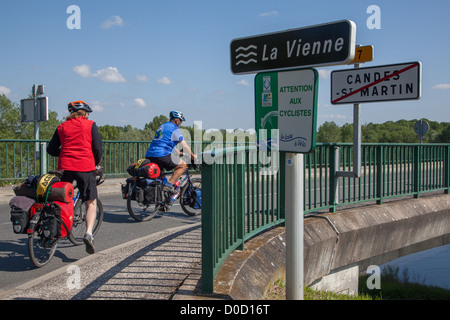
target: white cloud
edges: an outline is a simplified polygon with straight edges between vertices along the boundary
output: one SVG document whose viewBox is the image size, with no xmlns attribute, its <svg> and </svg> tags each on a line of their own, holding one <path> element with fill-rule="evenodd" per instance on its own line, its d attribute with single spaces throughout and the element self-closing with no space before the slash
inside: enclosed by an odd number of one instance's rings
<svg viewBox="0 0 450 320">
<path fill-rule="evenodd" d="M 107 68 L 98 70 L 91 76 L 96 77 L 97 77 L 104 82 L 114 83 L 125 82 L 126 82 L 126 79 L 121 75 L 116 67 L 109 67 Z"/>
<path fill-rule="evenodd" d="M 449 90 L 450 88 L 450 84 L 438 84 L 434 86 L 433 89 L 445 90 Z"/>
<path fill-rule="evenodd" d="M 172 82 L 168 77 L 164 77 L 162 78 L 157 80 L 158 83 L 166 85 L 170 85 Z"/>
<path fill-rule="evenodd" d="M 104 108 L 101 102 L 97 101 L 93 101 L 91 102 L 90 103 L 90 107 L 91 107 L 93 111 L 97 112 L 101 112 L 105 109 Z"/>
<path fill-rule="evenodd" d="M 82 65 L 73 67 L 73 71 L 77 74 L 83 77 L 89 77 L 91 75 L 90 66 L 85 64 Z"/>
<path fill-rule="evenodd" d="M 347 119 L 347 116 L 339 114 L 328 114 L 320 115 L 319 113 L 319 118 L 328 119 L 334 119 L 343 120 Z"/>
<path fill-rule="evenodd" d="M 241 79 L 243 80 L 237 82 L 238 85 L 246 86 L 250 86 L 249 82 L 245 79 Z"/>
<path fill-rule="evenodd" d="M 3 94 L 6 96 L 7 96 L 11 93 L 11 89 L 8 88 L 3 86 L 0 86 L 0 95 Z"/>
<path fill-rule="evenodd" d="M 149 81 L 148 77 L 145 75 L 137 75 L 136 78 L 138 82 L 145 82 Z"/>
<path fill-rule="evenodd" d="M 124 24 L 123 20 L 118 16 L 112 16 L 107 20 L 102 23 L 101 28 L 105 29 L 109 29 L 115 26 L 117 26 L 122 27 Z"/>
<path fill-rule="evenodd" d="M 101 81 L 106 82 L 114 83 L 121 82 L 126 82 L 126 79 L 121 75 L 116 67 L 110 67 L 98 70 L 94 73 L 91 73 L 90 66 L 86 64 L 84 64 L 77 66 L 73 67 L 73 71 L 80 76 L 85 78 L 92 77 L 96 77 L 100 79 Z"/>
<path fill-rule="evenodd" d="M 140 107 L 138 108 L 142 108 L 146 107 L 146 102 L 141 98 L 135 98 L 133 104 L 135 106 Z"/>
<path fill-rule="evenodd" d="M 264 12 L 259 15 L 261 17 L 277 16 L 280 14 L 276 11 L 274 10 L 269 12 Z"/>
</svg>

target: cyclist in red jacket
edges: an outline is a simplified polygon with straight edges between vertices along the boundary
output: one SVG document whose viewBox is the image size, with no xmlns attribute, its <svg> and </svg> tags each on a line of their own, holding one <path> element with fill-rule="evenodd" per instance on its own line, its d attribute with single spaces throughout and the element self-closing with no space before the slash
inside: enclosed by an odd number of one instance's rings
<svg viewBox="0 0 450 320">
<path fill-rule="evenodd" d="M 47 148 L 47 152 L 52 156 L 59 157 L 58 162 L 58 170 L 64 170 L 61 180 L 72 183 L 75 179 L 80 192 L 80 198 L 86 203 L 86 233 L 83 240 L 86 245 L 86 251 L 92 255 L 95 251 L 92 233 L 96 218 L 97 210 L 97 188 L 95 171 L 102 158 L 102 140 L 95 122 L 87 119 L 92 111 L 88 104 L 82 101 L 75 101 L 68 104 L 68 109 L 70 114 L 64 122 L 58 126 Z"/>
</svg>

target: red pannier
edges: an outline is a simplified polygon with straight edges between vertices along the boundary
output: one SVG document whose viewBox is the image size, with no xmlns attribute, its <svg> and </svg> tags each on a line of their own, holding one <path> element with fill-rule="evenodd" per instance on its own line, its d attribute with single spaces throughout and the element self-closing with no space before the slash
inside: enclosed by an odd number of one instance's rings
<svg viewBox="0 0 450 320">
<path fill-rule="evenodd" d="M 62 238 L 67 237 L 72 228 L 73 224 L 73 218 L 74 214 L 73 211 L 74 203 L 72 199 L 71 201 L 67 203 L 58 201 L 49 202 L 44 205 L 43 216 L 44 236 L 49 239 Z"/>
<path fill-rule="evenodd" d="M 68 203 L 73 200 L 74 192 L 74 188 L 72 184 L 68 182 L 56 182 L 52 184 L 48 197 L 47 201 L 57 201 L 61 202 Z"/>
</svg>

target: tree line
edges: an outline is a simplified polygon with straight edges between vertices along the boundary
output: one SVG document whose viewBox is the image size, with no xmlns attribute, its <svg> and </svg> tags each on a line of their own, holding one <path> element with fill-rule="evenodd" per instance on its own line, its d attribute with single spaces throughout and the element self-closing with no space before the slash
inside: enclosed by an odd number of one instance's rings
<svg viewBox="0 0 450 320">
<path fill-rule="evenodd" d="M 414 126 L 418 119 L 413 120 L 408 120 L 388 121 L 382 124 L 368 123 L 361 125 L 361 131 L 362 143 L 420 143 L 420 137 L 414 132 Z M 340 126 L 333 122 L 326 122 L 319 127 L 317 134 L 317 141 L 333 143 L 337 142 L 348 143 L 353 142 L 353 124 L 345 124 Z M 426 119 L 421 119 L 426 121 L 429 126 L 429 130 L 423 138 L 423 143 L 450 143 L 450 122 L 438 122 Z"/>
<path fill-rule="evenodd" d="M 417 143 L 421 140 L 414 131 L 414 124 L 418 121 L 417 120 L 406 120 L 390 121 L 380 124 L 369 123 L 361 125 L 362 143 Z M 34 124 L 30 122 L 22 122 L 20 116 L 20 105 L 11 101 L 3 93 L 0 97 L 0 139 L 34 139 Z M 99 126 L 99 131 L 104 141 L 151 141 L 158 127 L 169 119 L 163 115 L 156 116 L 141 129 L 129 125 L 123 126 L 115 126 L 109 125 Z M 353 139 L 353 124 L 338 125 L 334 122 L 324 122 L 317 131 L 317 142 L 330 143 L 344 142 L 351 143 Z M 450 122 L 439 122 L 423 119 L 429 123 L 429 130 L 423 140 L 424 143 L 450 143 Z M 195 127 L 181 126 L 182 130 L 194 140 L 194 137 L 202 137 L 206 140 L 214 140 L 222 136 L 224 140 L 228 137 L 246 136 L 247 140 L 254 141 L 254 137 L 245 132 L 234 131 L 230 136 L 225 129 L 216 130 L 217 134 L 205 134 L 205 129 L 198 133 L 199 128 Z M 56 128 L 65 119 L 59 119 L 57 112 L 49 110 L 49 120 L 39 124 L 39 139 L 44 140 L 50 140 Z"/>
</svg>

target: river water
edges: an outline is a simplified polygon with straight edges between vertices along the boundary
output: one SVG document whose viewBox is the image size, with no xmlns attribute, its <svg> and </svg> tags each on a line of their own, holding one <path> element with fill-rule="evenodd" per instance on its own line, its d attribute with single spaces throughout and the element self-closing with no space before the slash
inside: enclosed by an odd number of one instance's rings
<svg viewBox="0 0 450 320">
<path fill-rule="evenodd" d="M 410 282 L 415 282 L 429 285 L 438 286 L 443 288 L 450 289 L 450 245 L 445 245 L 399 258 L 380 266 L 382 271 L 385 266 L 389 265 L 393 267 L 399 267 L 400 271 L 399 274 L 402 278 L 402 270 L 407 269 Z M 382 284 L 382 275 L 381 277 L 381 286 Z"/>
</svg>

